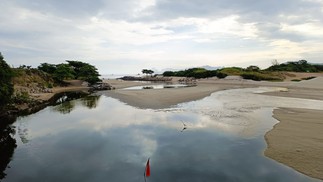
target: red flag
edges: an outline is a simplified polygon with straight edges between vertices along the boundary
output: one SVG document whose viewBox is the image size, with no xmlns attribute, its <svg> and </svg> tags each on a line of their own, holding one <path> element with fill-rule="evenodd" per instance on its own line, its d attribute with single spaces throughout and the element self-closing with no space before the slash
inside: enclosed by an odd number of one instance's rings
<svg viewBox="0 0 323 182">
<path fill-rule="evenodd" d="M 146 166 L 145 172 L 145 176 L 148 177 L 150 176 L 150 167 L 149 160 L 151 159 L 148 159 Z"/>
</svg>

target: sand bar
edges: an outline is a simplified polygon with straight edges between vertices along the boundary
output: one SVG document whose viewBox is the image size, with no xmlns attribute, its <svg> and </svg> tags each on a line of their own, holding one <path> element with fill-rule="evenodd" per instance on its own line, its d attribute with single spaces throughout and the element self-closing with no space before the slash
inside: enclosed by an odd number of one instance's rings
<svg viewBox="0 0 323 182">
<path fill-rule="evenodd" d="M 145 109 L 161 109 L 171 107 L 180 103 L 201 99 L 211 94 L 216 91 L 228 89 L 241 88 L 247 87 L 240 84 L 218 84 L 214 82 L 210 83 L 205 83 L 201 82 L 197 84 L 197 86 L 181 88 L 155 89 L 126 90 L 121 89 L 129 86 L 146 85 L 149 83 L 145 83 L 126 81 L 110 81 L 109 84 L 116 88 L 116 90 L 107 91 L 103 93 L 110 97 L 115 98 L 131 106 L 140 108 Z"/>
</svg>

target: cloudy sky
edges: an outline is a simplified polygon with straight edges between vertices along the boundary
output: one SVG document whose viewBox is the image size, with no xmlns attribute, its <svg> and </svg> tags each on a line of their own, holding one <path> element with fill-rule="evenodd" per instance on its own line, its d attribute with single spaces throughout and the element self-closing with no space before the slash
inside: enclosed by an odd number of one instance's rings
<svg viewBox="0 0 323 182">
<path fill-rule="evenodd" d="M 0 23 L 0 51 L 9 65 L 18 66 L 22 64 L 36 66 L 43 62 L 54 63 L 61 63 L 67 60 L 79 60 L 95 65 L 101 74 L 138 73 L 144 68 L 161 70 L 165 68 L 186 68 L 206 65 L 215 66 L 240 66 L 257 65 L 263 68 L 269 66 L 275 58 L 281 63 L 287 61 L 295 61 L 303 58 L 310 62 L 323 63 L 323 0 L 136 0 L 6 0 L 2 0 L 1 4 Z"/>
</svg>

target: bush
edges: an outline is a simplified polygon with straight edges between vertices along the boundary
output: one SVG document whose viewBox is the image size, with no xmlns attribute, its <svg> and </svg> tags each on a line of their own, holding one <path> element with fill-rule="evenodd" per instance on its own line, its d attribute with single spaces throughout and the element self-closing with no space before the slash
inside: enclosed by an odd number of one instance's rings
<svg viewBox="0 0 323 182">
<path fill-rule="evenodd" d="M 223 68 L 218 71 L 220 72 L 227 75 L 233 75 L 240 76 L 243 72 L 244 71 L 243 68 L 235 67 L 230 67 L 226 68 Z"/>
<path fill-rule="evenodd" d="M 177 71 L 165 71 L 163 74 L 163 76 L 167 76 L 184 77 L 192 77 L 197 79 L 204 78 L 212 77 L 216 76 L 219 78 L 224 78 L 228 75 L 227 74 L 220 72 L 219 72 L 216 70 L 207 70 L 203 68 L 191 68 L 189 69 Z"/>
<path fill-rule="evenodd" d="M 301 72 L 315 72 L 319 71 L 320 66 L 316 65 L 309 64 L 306 60 L 301 60 L 293 62 L 288 62 L 276 65 L 271 66 L 265 70 L 272 71 L 284 71 Z"/>
<path fill-rule="evenodd" d="M 20 104 L 27 103 L 31 100 L 30 99 L 28 92 L 20 92 L 22 93 L 17 93 L 14 95 L 12 99 L 13 103 Z"/>
<path fill-rule="evenodd" d="M 269 73 L 253 72 L 245 72 L 240 75 L 245 79 L 249 79 L 257 81 L 265 80 L 268 81 L 282 81 L 283 79 L 283 78 L 277 75 L 274 75 Z"/>
<path fill-rule="evenodd" d="M 12 82 L 13 73 L 11 68 L 9 66 L 5 61 L 1 53 L 0 54 L 0 93 L 0 110 L 1 110 L 9 103 L 14 90 Z"/>
<path fill-rule="evenodd" d="M 216 76 L 221 79 L 227 77 L 228 75 L 224 73 L 220 72 L 218 72 Z"/>
<path fill-rule="evenodd" d="M 53 88 L 53 84 L 49 83 L 47 84 L 47 88 Z"/>
</svg>

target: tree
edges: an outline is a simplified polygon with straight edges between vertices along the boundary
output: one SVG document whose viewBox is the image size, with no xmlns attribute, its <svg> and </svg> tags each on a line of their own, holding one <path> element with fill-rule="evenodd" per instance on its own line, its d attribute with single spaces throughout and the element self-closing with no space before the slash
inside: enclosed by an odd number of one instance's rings
<svg viewBox="0 0 323 182">
<path fill-rule="evenodd" d="M 76 72 L 78 76 L 78 79 L 81 79 L 90 83 L 91 84 L 93 84 L 101 80 L 98 78 L 100 75 L 95 67 L 91 65 L 87 65 L 80 67 L 80 68 L 78 72 Z"/>
<path fill-rule="evenodd" d="M 163 76 L 174 76 L 176 74 L 172 71 L 165 71 L 163 74 Z"/>
<path fill-rule="evenodd" d="M 72 67 L 75 72 L 75 78 L 77 79 L 81 76 L 80 73 L 81 68 L 87 66 L 93 66 L 91 65 L 90 64 L 79 61 L 67 60 L 65 61 L 69 63 L 68 64 Z"/>
<path fill-rule="evenodd" d="M 143 69 L 142 72 L 144 74 L 149 74 L 151 75 L 155 72 L 153 70 L 145 69 Z"/>
<path fill-rule="evenodd" d="M 12 82 L 13 73 L 11 68 L 9 66 L 4 59 L 4 58 L 0 52 L 0 55 L 0 94 L 0 110 L 2 110 L 4 106 L 5 106 L 9 103 L 14 90 Z"/>
<path fill-rule="evenodd" d="M 246 71 L 260 71 L 260 68 L 258 66 L 250 65 L 252 66 L 248 66 L 246 69 Z"/>
<path fill-rule="evenodd" d="M 56 71 L 56 65 L 52 64 L 45 63 L 41 63 L 40 67 L 39 65 L 38 68 L 38 69 L 47 73 L 52 74 Z"/>
<path fill-rule="evenodd" d="M 88 82 L 91 84 L 93 84 L 99 81 L 101 81 L 99 78 L 100 74 L 98 72 L 96 67 L 87 63 L 81 62 L 82 61 L 77 61 L 67 60 L 68 64 L 72 67 L 75 72 L 75 77 L 76 79 L 80 79 Z"/>
<path fill-rule="evenodd" d="M 71 66 L 67 64 L 59 64 L 56 69 L 53 75 L 54 78 L 58 81 L 63 81 L 65 79 L 73 79 L 75 74 L 75 72 Z"/>
</svg>

